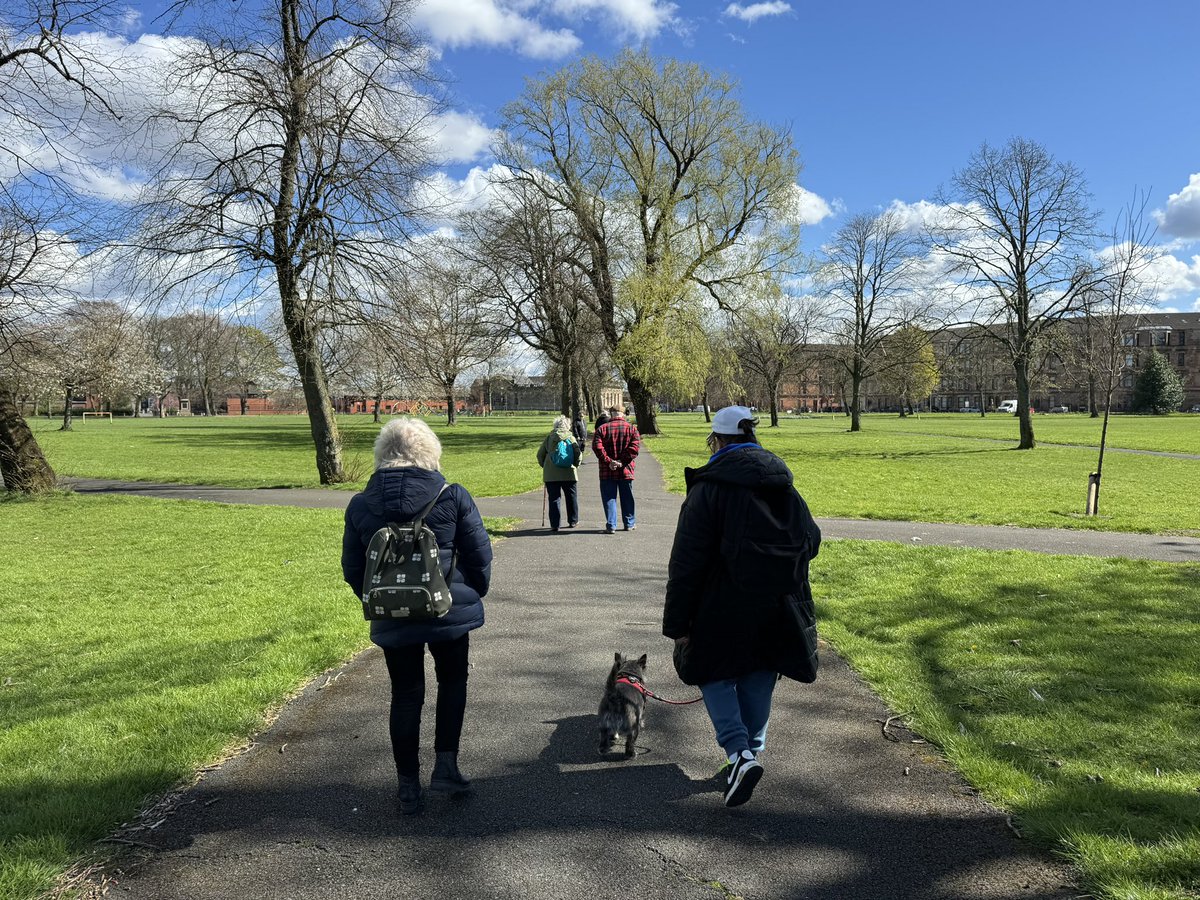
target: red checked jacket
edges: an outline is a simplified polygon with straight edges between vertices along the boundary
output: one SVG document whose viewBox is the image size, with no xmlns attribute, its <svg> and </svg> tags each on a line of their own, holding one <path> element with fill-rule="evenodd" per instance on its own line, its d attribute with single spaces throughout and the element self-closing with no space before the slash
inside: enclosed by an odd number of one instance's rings
<svg viewBox="0 0 1200 900">
<path fill-rule="evenodd" d="M 625 418 L 618 418 L 609 421 L 596 430 L 592 444 L 593 450 L 599 461 L 599 476 L 601 480 L 633 480 L 636 458 L 640 449 L 640 434 L 635 426 Z M 621 468 L 613 469 L 609 464 L 613 459 L 623 464 Z"/>
</svg>

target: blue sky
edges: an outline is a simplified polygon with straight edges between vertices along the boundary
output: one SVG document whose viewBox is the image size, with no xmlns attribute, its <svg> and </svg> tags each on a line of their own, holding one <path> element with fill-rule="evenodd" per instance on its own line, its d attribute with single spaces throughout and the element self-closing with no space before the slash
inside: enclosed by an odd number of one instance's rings
<svg viewBox="0 0 1200 900">
<path fill-rule="evenodd" d="M 728 71 L 740 80 L 743 103 L 756 117 L 790 124 L 804 165 L 801 184 L 829 202 L 835 213 L 807 230 L 805 243 L 814 250 L 836 226 L 842 211 L 853 212 L 927 200 L 984 140 L 1000 144 L 1016 134 L 1031 138 L 1084 169 L 1099 207 L 1110 217 L 1139 188 L 1150 191 L 1150 206 L 1167 214 L 1171 194 L 1178 195 L 1159 235 L 1175 254 L 1166 304 L 1190 309 L 1200 294 L 1200 175 L 1188 191 L 1191 175 L 1200 172 L 1200 121 L 1195 100 L 1200 81 L 1200 55 L 1195 45 L 1200 8 L 1194 0 L 1167 0 L 1138 4 L 1099 0 L 1016 0 L 1002 5 L 938 0 L 827 2 L 712 3 L 635 0 L 426 0 L 416 14 L 438 45 L 456 107 L 491 127 L 498 124 L 500 107 L 519 93 L 526 77 L 549 71 L 583 53 L 610 55 L 622 46 L 645 44 L 658 54 L 678 56 Z M 487 166 L 483 152 L 469 163 L 448 168 L 459 179 L 474 165 Z"/>
</svg>

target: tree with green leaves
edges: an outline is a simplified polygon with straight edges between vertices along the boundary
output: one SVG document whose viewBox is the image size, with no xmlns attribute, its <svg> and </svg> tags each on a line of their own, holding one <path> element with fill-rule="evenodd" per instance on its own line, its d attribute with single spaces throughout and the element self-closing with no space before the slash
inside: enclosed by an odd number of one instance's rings
<svg viewBox="0 0 1200 900">
<path fill-rule="evenodd" d="M 882 374 L 881 381 L 887 391 L 900 397 L 900 416 L 904 417 L 914 409 L 916 402 L 929 396 L 941 380 L 941 372 L 936 360 L 931 335 L 923 329 L 910 325 L 900 327 L 884 341 L 884 352 L 890 360 L 890 364 Z"/>
<path fill-rule="evenodd" d="M 703 314 L 693 310 L 705 301 L 723 304 L 750 279 L 792 267 L 797 241 L 797 156 L 788 130 L 755 121 L 744 112 L 731 79 L 697 65 L 628 49 L 609 62 L 591 56 L 528 84 L 521 98 L 506 106 L 498 157 L 513 179 L 541 193 L 554 208 L 569 214 L 583 247 L 572 261 L 592 286 L 589 293 L 607 345 L 627 382 L 642 434 L 658 433 L 653 397 L 673 379 L 694 376 L 680 353 L 654 358 L 676 346 L 673 341 L 688 334 Z"/>
<path fill-rule="evenodd" d="M 1181 380 L 1165 355 L 1152 349 L 1146 354 L 1142 366 L 1137 375 L 1134 386 L 1133 407 L 1137 412 L 1147 412 L 1157 415 L 1165 415 L 1179 410 L 1183 402 L 1185 393 Z"/>
</svg>

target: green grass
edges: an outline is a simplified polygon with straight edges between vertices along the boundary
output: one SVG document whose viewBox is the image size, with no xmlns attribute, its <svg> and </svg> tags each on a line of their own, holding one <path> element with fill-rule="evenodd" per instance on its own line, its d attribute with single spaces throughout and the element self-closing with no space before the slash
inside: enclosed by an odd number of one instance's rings
<svg viewBox="0 0 1200 900">
<path fill-rule="evenodd" d="M 842 541 L 826 544 L 812 570 L 823 634 L 897 711 L 907 714 L 919 732 L 942 747 L 953 764 L 993 802 L 1011 812 L 1029 839 L 1063 854 L 1079 867 L 1088 885 L 1104 897 L 1143 900 L 1200 896 L 1200 581 L 1200 568 L 1172 564 L 1004 553 Z"/>
<path fill-rule="evenodd" d="M 341 512 L 63 494 L 38 501 L 0 503 L 0 785 L 0 900 L 25 900 L 42 892 L 98 839 L 135 814 L 146 798 L 184 780 L 262 727 L 268 714 L 313 675 L 342 661 L 368 641 L 356 598 L 340 579 Z M 489 518 L 492 530 L 511 523 Z"/>
<path fill-rule="evenodd" d="M 312 438 L 304 416 L 232 416 L 154 419 L 77 420 L 71 432 L 58 432 L 59 420 L 36 419 L 30 423 L 52 466 L 59 475 L 138 481 L 225 485 L 232 487 L 318 487 Z M 476 496 L 502 496 L 538 489 L 542 472 L 534 457 L 540 438 L 550 431 L 551 415 L 523 417 L 463 418 L 451 429 L 441 420 L 427 419 L 443 443 L 443 470 L 449 479 L 463 484 Z M 373 467 L 372 447 L 379 430 L 369 416 L 341 416 L 339 422 L 348 469 L 360 477 L 340 488 L 359 489 Z"/>
<path fill-rule="evenodd" d="M 895 417 L 870 416 L 861 433 L 849 434 L 845 418 L 783 419 L 779 428 L 759 428 L 763 444 L 786 460 L 795 476 L 797 486 L 817 516 L 1014 525 L 1172 534 L 1200 534 L 1200 461 L 1116 452 L 1106 455 L 1100 517 L 1083 517 L 1087 475 L 1095 469 L 1095 451 L 1044 445 L 1029 451 L 966 436 L 952 437 L 905 433 Z M 682 492 L 684 466 L 699 466 L 707 460 L 704 440 L 709 428 L 698 413 L 663 416 L 664 434 L 647 442 L 665 468 L 670 489 Z M 1180 429 L 1193 426 L 1189 416 L 1171 419 Z"/>
<path fill-rule="evenodd" d="M 1107 445 L 1111 447 L 1184 453 L 1200 455 L 1200 416 L 1181 414 L 1169 416 L 1115 415 L 1110 418 Z M 987 437 L 1015 441 L 1019 439 L 1017 418 L 1011 415 L 990 414 L 982 417 L 977 414 L 940 413 L 900 418 L 896 415 L 872 415 L 867 418 L 866 427 L 870 429 L 955 436 Z M 1035 438 L 1040 443 L 1099 446 L 1102 419 L 1093 419 L 1085 414 L 1034 415 Z M 842 429 L 846 428 L 845 417 L 839 417 Z"/>
</svg>

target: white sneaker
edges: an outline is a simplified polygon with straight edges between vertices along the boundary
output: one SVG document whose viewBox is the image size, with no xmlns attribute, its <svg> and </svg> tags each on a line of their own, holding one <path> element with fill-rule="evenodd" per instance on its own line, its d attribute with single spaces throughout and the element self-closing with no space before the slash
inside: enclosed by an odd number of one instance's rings
<svg viewBox="0 0 1200 900">
<path fill-rule="evenodd" d="M 755 787 L 763 774 L 763 768 L 750 751 L 744 750 L 740 755 L 738 759 L 734 761 L 728 770 L 724 795 L 724 804 L 728 807 L 739 806 L 749 801 Z"/>
</svg>

